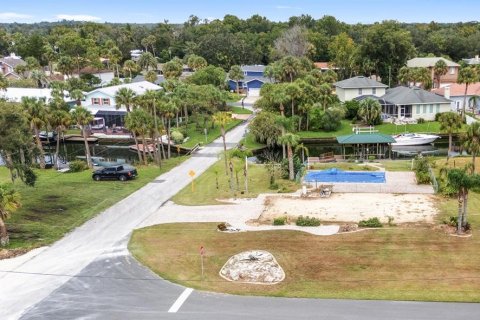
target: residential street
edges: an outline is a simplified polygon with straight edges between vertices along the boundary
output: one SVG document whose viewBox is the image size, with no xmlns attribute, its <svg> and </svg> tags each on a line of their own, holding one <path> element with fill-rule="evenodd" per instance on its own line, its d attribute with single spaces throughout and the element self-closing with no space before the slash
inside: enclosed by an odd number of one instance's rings
<svg viewBox="0 0 480 320">
<path fill-rule="evenodd" d="M 177 308 L 172 308 L 185 288 L 160 278 L 132 258 L 126 247 L 131 231 L 136 228 L 154 223 L 174 221 L 190 221 L 189 217 L 178 218 L 170 212 L 165 213 L 169 206 L 162 207 L 170 198 L 190 182 L 188 172 L 193 169 L 198 176 L 217 160 L 217 154 L 223 150 L 221 137 L 183 163 L 75 230 L 56 243 L 20 265 L 0 263 L 0 319 L 206 319 L 369 319 L 456 319 L 464 317 L 473 318 L 480 313 L 480 304 L 404 302 L 274 298 L 237 296 L 193 291 Z M 246 129 L 246 124 L 242 124 L 227 134 L 228 143 L 231 148 L 240 140 Z M 204 221 L 214 221 L 219 213 L 205 210 Z"/>
<path fill-rule="evenodd" d="M 162 175 L 155 180 L 75 230 L 33 258 L 18 266 L 6 268 L 0 268 L 0 286 L 2 293 L 0 301 L 1 319 L 16 319 L 26 310 L 47 297 L 56 289 L 60 287 L 79 273 L 97 258 L 106 252 L 110 252 L 121 240 L 126 238 L 132 231 L 161 206 L 165 202 L 190 182 L 189 171 L 194 170 L 198 176 L 217 161 L 217 154 L 223 150 L 222 138 L 219 138 L 198 152 L 189 159 L 169 172 Z M 246 128 L 246 122 L 227 133 L 227 142 L 229 147 L 233 147 L 241 140 Z"/>
</svg>

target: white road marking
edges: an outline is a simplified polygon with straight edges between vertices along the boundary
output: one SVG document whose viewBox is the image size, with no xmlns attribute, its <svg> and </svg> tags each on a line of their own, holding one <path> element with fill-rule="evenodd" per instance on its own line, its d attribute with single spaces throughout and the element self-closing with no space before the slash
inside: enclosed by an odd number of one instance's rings
<svg viewBox="0 0 480 320">
<path fill-rule="evenodd" d="M 187 299 L 189 296 L 193 291 L 193 289 L 191 288 L 186 288 L 173 304 L 168 311 L 170 313 L 176 313 Z"/>
</svg>

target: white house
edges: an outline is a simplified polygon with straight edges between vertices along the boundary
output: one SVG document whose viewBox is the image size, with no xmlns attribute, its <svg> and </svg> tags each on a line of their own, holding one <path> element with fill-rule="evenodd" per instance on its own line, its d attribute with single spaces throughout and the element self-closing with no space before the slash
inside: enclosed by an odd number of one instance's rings
<svg viewBox="0 0 480 320">
<path fill-rule="evenodd" d="M 337 82 L 333 84 L 336 89 L 336 93 L 338 97 L 341 102 L 352 100 L 361 96 L 372 96 L 379 97 L 385 94 L 386 89 L 388 86 L 372 79 L 362 76 L 358 76 L 351 78 L 347 79 Z"/>
<path fill-rule="evenodd" d="M 434 120 L 437 113 L 447 112 L 451 110 L 451 100 L 417 87 L 410 88 L 408 87 L 400 86 L 386 90 L 386 94 L 378 99 L 382 106 L 382 112 L 396 118 L 406 118 L 417 119 L 422 118 L 426 120 Z"/>
<path fill-rule="evenodd" d="M 97 118 L 104 118 L 106 125 L 110 127 L 114 124 L 117 126 L 123 126 L 123 119 L 126 114 L 126 108 L 123 106 L 116 106 L 115 96 L 121 88 L 128 88 L 134 91 L 137 96 L 143 94 L 148 90 L 159 90 L 163 88 L 147 81 L 142 81 L 140 82 L 135 82 L 114 86 L 99 88 L 85 94 L 85 98 L 82 104 L 85 107 Z"/>
</svg>

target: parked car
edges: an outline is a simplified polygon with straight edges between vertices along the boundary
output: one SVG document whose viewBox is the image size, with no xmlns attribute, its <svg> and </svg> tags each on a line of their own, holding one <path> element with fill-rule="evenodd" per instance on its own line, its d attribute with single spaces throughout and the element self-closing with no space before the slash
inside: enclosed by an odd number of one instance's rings
<svg viewBox="0 0 480 320">
<path fill-rule="evenodd" d="M 106 180 L 116 180 L 125 181 L 130 179 L 134 179 L 138 175 L 137 170 L 133 167 L 129 167 L 121 165 L 106 167 L 93 171 L 92 177 L 95 181 Z"/>
</svg>

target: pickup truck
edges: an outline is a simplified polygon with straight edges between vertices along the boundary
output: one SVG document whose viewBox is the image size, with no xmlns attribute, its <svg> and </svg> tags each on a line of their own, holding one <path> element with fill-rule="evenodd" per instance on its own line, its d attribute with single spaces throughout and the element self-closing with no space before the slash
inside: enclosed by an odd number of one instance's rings
<svg viewBox="0 0 480 320">
<path fill-rule="evenodd" d="M 103 179 L 117 180 L 124 181 L 135 178 L 137 175 L 137 170 L 133 167 L 129 167 L 121 165 L 116 166 L 104 167 L 93 172 L 92 177 L 95 181 L 99 181 Z"/>
</svg>

